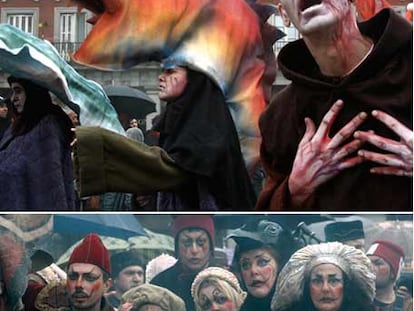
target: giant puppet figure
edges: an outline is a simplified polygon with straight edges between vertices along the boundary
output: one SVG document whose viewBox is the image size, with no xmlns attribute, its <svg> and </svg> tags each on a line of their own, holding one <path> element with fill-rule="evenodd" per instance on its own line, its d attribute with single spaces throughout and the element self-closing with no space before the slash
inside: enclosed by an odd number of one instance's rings
<svg viewBox="0 0 414 311">
<path fill-rule="evenodd" d="M 249 161 L 258 154 L 258 133 L 257 120 L 269 99 L 272 85 L 275 77 L 276 67 L 272 44 L 282 35 L 279 30 L 266 23 L 266 19 L 274 12 L 274 6 L 257 4 L 254 0 L 249 1 L 241 0 L 218 1 L 210 0 L 149 1 L 141 0 L 98 0 L 94 1 L 76 0 L 74 2 L 92 11 L 95 15 L 89 21 L 95 25 L 73 57 L 76 62 L 101 69 L 112 70 L 126 69 L 144 61 L 163 61 L 166 66 L 186 65 L 209 76 L 222 90 L 231 109 L 239 133 L 245 140 L 244 148 L 245 158 Z"/>
<path fill-rule="evenodd" d="M 163 210 L 216 210 L 253 209 L 254 201 L 241 154 L 238 137 L 241 141 L 243 155 L 248 165 L 258 159 L 259 136 L 257 122 L 270 96 L 271 85 L 275 76 L 275 61 L 272 45 L 281 33 L 265 22 L 275 7 L 242 0 L 181 0 L 171 1 L 122 0 L 88 1 L 76 0 L 80 7 L 84 7 L 96 14 L 89 20 L 94 27 L 73 57 L 75 61 L 85 65 L 108 70 L 119 70 L 126 69 L 144 61 L 160 61 L 166 73 L 160 76 L 160 99 L 167 80 L 177 81 L 186 75 L 188 82 L 184 92 L 167 104 L 166 112 L 161 118 L 161 148 L 148 150 L 146 146 L 131 143 L 99 129 L 78 128 L 75 156 L 80 192 L 85 195 L 108 191 L 133 192 L 156 190 L 174 192 L 164 197 L 165 207 L 157 206 Z M 95 147 L 92 155 L 91 146 Z"/>
<path fill-rule="evenodd" d="M 303 38 L 285 46 L 278 55 L 278 63 L 282 73 L 293 82 L 277 94 L 260 118 L 260 127 L 262 135 L 261 155 L 269 177 L 256 207 L 261 210 L 333 210 L 337 211 L 390 210 L 412 211 L 413 135 L 412 129 L 413 101 L 413 74 L 412 25 L 390 9 L 384 9 L 368 21 L 357 24 L 353 3 L 349 0 L 328 0 L 320 1 L 282 0 L 282 14 L 289 18 L 301 34 Z"/>
</svg>

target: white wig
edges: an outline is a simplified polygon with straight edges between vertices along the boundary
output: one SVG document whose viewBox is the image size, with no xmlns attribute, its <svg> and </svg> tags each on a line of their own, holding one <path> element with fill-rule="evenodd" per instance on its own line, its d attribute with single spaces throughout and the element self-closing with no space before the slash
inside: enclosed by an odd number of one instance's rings
<svg viewBox="0 0 414 311">
<path fill-rule="evenodd" d="M 307 279 L 308 279 L 313 268 L 321 264 L 333 264 L 339 267 L 348 278 L 353 285 L 357 287 L 372 301 L 375 295 L 375 278 L 370 260 L 362 251 L 350 246 L 337 242 L 332 242 L 320 244 L 309 245 L 296 251 L 291 257 L 279 274 L 275 292 L 271 305 L 272 310 L 286 310 L 300 301 L 304 298 L 304 286 Z"/>
</svg>

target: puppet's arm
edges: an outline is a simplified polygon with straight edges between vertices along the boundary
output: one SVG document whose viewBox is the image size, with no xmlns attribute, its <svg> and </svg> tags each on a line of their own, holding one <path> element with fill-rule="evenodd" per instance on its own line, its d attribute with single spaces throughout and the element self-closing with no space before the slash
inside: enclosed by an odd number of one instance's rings
<svg viewBox="0 0 414 311">
<path fill-rule="evenodd" d="M 76 132 L 77 141 L 74 150 L 75 171 L 80 197 L 107 192 L 117 192 L 134 193 L 174 189 L 185 183 L 190 176 L 177 166 L 172 158 L 162 149 L 158 147 L 151 147 L 110 131 L 96 127 L 77 127 Z"/>
</svg>

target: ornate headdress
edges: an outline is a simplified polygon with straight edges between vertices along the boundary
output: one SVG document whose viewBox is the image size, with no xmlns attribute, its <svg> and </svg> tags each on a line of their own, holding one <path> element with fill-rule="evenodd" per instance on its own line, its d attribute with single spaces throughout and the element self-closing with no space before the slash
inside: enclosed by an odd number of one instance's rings
<svg viewBox="0 0 414 311">
<path fill-rule="evenodd" d="M 369 258 L 361 251 L 351 246 L 336 242 L 331 242 L 306 246 L 295 252 L 279 274 L 275 293 L 271 304 L 272 310 L 287 310 L 291 306 L 304 298 L 304 285 L 313 268 L 321 264 L 327 263 L 336 265 L 346 274 L 352 284 L 356 285 L 371 301 L 375 295 L 375 278 Z"/>
</svg>

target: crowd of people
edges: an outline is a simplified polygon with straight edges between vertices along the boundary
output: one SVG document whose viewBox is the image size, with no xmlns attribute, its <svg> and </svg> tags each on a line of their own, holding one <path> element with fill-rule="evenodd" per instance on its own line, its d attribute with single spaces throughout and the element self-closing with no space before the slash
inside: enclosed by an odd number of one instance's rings
<svg viewBox="0 0 414 311">
<path fill-rule="evenodd" d="M 260 131 L 260 158 L 252 163 L 246 155 L 244 133 L 240 132 L 238 115 L 229 101 L 229 95 L 214 73 L 209 72 L 193 58 L 164 57 L 161 61 L 163 70 L 159 78 L 159 98 L 167 104 L 154 129 L 159 133 L 158 146 L 149 146 L 142 142 L 142 133 L 133 118 L 126 137 L 100 127 L 74 126 L 56 105 L 52 105 L 46 89 L 37 82 L 10 76 L 12 121 L 0 143 L 0 182 L 7 187 L 1 192 L 0 203 L 3 210 L 80 210 L 83 197 L 101 197 L 100 210 L 214 211 L 233 210 L 319 210 L 351 211 L 384 210 L 412 211 L 413 134 L 412 129 L 412 25 L 390 8 L 384 8 L 361 23 L 356 13 L 362 5 L 351 1 L 325 1 L 320 5 L 299 6 L 295 1 L 281 0 L 278 9 L 286 25 L 293 23 L 302 38 L 284 46 L 277 57 L 279 70 L 292 82 L 270 100 L 268 94 L 262 91 L 260 98 L 266 98 L 267 106 L 261 107 L 260 119 L 255 125 Z M 265 85 L 268 69 L 275 69 L 275 62 L 270 62 L 265 48 L 268 37 L 256 35 L 257 59 L 263 62 L 259 81 Z M 243 3 L 237 3 L 249 22 L 255 23 L 251 10 Z M 106 54 L 102 65 L 115 66 L 113 54 Z M 76 55 L 75 60 L 83 59 L 88 37 Z M 246 68 L 248 60 L 243 58 L 237 66 Z M 242 76 L 233 81 L 235 85 L 248 78 Z M 1 118 L 1 132 L 9 124 Z M 105 31 L 98 22 L 96 32 Z M 140 207 L 140 200 L 152 203 Z M 102 51 L 94 48 L 88 56 Z M 92 11 L 97 8 L 92 5 L 86 7 Z M 252 81 L 260 90 L 262 84 Z M 119 54 L 128 53 L 120 47 Z M 97 16 L 106 14 L 100 10 Z"/>
<path fill-rule="evenodd" d="M 365 250 L 363 229 L 360 221 L 334 221 L 339 233 L 335 238 L 331 225 L 326 227 L 326 241 L 304 245 L 294 238 L 293 233 L 280 223 L 262 217 L 248 221 L 239 228 L 230 230 L 225 239 L 235 243 L 233 255 L 230 262 L 220 262 L 214 256 L 216 234 L 213 218 L 209 215 L 178 215 L 173 218 L 171 228 L 175 243 L 175 256 L 163 254 L 145 262 L 137 249 L 109 251 L 97 234 L 91 232 L 73 249 L 63 271 L 56 267 L 50 258 L 44 256 L 42 271 L 30 271 L 26 288 L 14 288 L 11 284 L 22 284 L 22 277 L 19 283 L 9 282 L 14 277 L 7 274 L 2 275 L 1 302 L 13 311 L 63 310 L 106 311 L 207 311 L 211 310 L 230 311 L 295 311 L 299 310 L 320 311 L 373 311 L 412 310 L 412 270 L 404 273 L 411 281 L 403 280 L 401 276 L 404 269 L 405 254 L 402 248 L 393 241 L 375 240 Z M 350 246 L 357 240 L 362 241 L 361 247 Z M 9 305 L 10 301 L 9 295 L 14 297 L 13 308 Z M 16 299 L 16 293 L 20 294 L 20 304 Z M 54 272 L 46 273 L 47 268 Z"/>
</svg>

